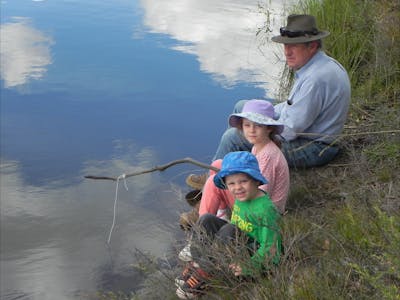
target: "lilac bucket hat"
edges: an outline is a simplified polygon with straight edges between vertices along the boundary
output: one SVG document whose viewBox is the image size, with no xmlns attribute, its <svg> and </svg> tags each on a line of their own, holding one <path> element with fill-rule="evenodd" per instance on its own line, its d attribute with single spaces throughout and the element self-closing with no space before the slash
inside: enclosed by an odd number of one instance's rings
<svg viewBox="0 0 400 300">
<path fill-rule="evenodd" d="M 230 175 L 240 173 L 244 173 L 248 175 L 254 179 L 262 184 L 267 184 L 268 180 L 262 175 L 260 171 L 259 166 L 257 159 L 254 155 L 249 152 L 245 151 L 238 151 L 229 153 L 223 158 L 221 170 L 215 175 L 213 179 L 214 183 L 218 188 L 222 189 L 226 189 L 224 178 Z"/>
<path fill-rule="evenodd" d="M 258 100 L 254 99 L 256 100 L 251 100 L 247 101 L 244 105 L 241 113 L 231 114 L 229 118 L 229 125 L 236 128 L 241 129 L 241 119 L 244 118 L 256 123 L 264 125 L 276 126 L 278 135 L 283 132 L 284 126 L 282 123 L 276 120 L 274 107 L 271 103 L 265 100 Z"/>
</svg>

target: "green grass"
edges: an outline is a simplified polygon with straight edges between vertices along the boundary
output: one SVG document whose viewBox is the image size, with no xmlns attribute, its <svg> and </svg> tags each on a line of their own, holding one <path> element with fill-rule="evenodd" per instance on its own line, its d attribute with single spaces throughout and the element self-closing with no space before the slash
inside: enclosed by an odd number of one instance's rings
<svg viewBox="0 0 400 300">
<path fill-rule="evenodd" d="M 400 299 L 400 236 L 399 189 L 400 167 L 399 102 L 400 72 L 399 29 L 397 25 L 400 21 L 398 1 L 303 1 L 296 13 L 310 13 L 316 16 L 320 28 L 327 28 L 332 34 L 324 42 L 326 52 L 342 63 L 349 72 L 352 84 L 352 103 L 349 117 L 344 133 L 339 142 L 344 150 L 341 156 L 329 165 L 321 168 L 292 173 L 292 185 L 289 203 L 291 209 L 284 222 L 286 240 L 292 243 L 300 255 L 296 261 L 308 258 L 305 268 L 298 273 L 299 278 L 309 278 L 294 287 L 295 293 L 289 298 L 296 299 Z M 307 242 L 293 242 L 293 238 L 299 235 L 297 228 L 309 233 Z M 305 228 L 305 224 L 313 224 L 314 230 Z"/>
</svg>

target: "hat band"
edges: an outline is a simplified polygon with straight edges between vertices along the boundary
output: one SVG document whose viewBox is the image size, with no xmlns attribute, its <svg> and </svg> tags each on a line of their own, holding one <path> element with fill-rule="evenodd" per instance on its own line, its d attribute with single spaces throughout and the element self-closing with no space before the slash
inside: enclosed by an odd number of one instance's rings
<svg viewBox="0 0 400 300">
<path fill-rule="evenodd" d="M 287 30 L 286 27 L 281 27 L 280 30 L 280 35 L 282 36 L 286 36 L 291 38 L 292 37 L 298 37 L 310 35 L 316 35 L 319 33 L 317 29 L 314 29 L 310 31 L 295 31 Z"/>
</svg>

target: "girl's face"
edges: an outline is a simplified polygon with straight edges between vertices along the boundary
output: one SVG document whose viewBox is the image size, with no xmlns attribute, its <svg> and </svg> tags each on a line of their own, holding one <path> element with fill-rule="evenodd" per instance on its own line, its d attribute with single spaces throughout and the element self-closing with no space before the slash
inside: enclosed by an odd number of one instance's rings
<svg viewBox="0 0 400 300">
<path fill-rule="evenodd" d="M 256 123 L 244 118 L 242 120 L 242 127 L 243 133 L 245 137 L 249 142 L 250 143 L 254 145 L 260 144 L 264 144 L 270 141 L 270 137 L 269 137 L 272 130 L 269 126 Z"/>
<path fill-rule="evenodd" d="M 240 201 L 247 201 L 256 198 L 260 192 L 258 188 L 259 182 L 255 180 L 247 174 L 243 173 L 239 173 L 235 174 L 229 175 L 225 177 L 225 184 L 228 190 L 233 194 L 234 198 Z"/>
</svg>

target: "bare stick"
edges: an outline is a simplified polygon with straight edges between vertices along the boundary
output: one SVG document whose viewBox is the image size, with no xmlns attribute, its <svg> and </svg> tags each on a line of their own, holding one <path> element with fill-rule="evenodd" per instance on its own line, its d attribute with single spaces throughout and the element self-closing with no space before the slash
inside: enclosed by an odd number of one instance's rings
<svg viewBox="0 0 400 300">
<path fill-rule="evenodd" d="M 219 169 L 210 165 L 202 163 L 191 158 L 186 158 L 173 161 L 164 165 L 154 167 L 154 168 L 146 170 L 128 174 L 124 176 L 125 178 L 135 176 L 152 172 L 157 171 L 163 171 L 168 168 L 176 164 L 189 163 L 196 165 L 200 167 L 216 171 L 218 173 Z M 364 132 L 355 133 L 336 135 L 330 135 L 336 138 L 332 143 L 327 146 L 327 148 L 331 146 L 337 142 L 340 138 L 352 136 L 365 135 L 375 134 L 394 133 L 399 133 L 400 130 L 384 130 L 386 131 Z M 91 175 L 83 176 L 88 179 L 101 180 L 109 180 L 116 181 L 119 177 L 97 176 Z M 321 134 L 305 133 L 296 133 L 300 136 L 318 136 Z M 309 144 L 305 144 L 299 148 L 307 146 Z M 325 148 L 320 155 L 326 150 Z M 309 142 L 312 143 L 312 141 Z"/>
<path fill-rule="evenodd" d="M 212 170 L 217 172 L 220 170 L 219 169 L 210 165 L 202 163 L 191 158 L 183 158 L 185 159 L 181 159 L 173 161 L 172 161 L 164 165 L 159 166 L 155 166 L 154 168 L 146 170 L 136 172 L 128 174 L 125 175 L 125 178 L 131 177 L 156 171 L 163 171 L 170 167 L 174 165 L 185 163 L 190 163 L 200 167 Z M 116 181 L 118 177 L 98 176 L 90 175 L 86 175 L 88 176 L 83 176 L 88 179 L 101 180 L 109 180 Z"/>
<path fill-rule="evenodd" d="M 337 139 L 345 137 L 356 136 L 368 135 L 383 134 L 388 134 L 393 133 L 391 134 L 400 133 L 400 130 L 382 130 L 382 131 L 362 132 L 358 132 L 345 134 L 329 135 L 324 135 L 317 133 L 296 133 L 296 135 L 300 136 L 304 136 L 323 137 L 336 137 Z"/>
</svg>

